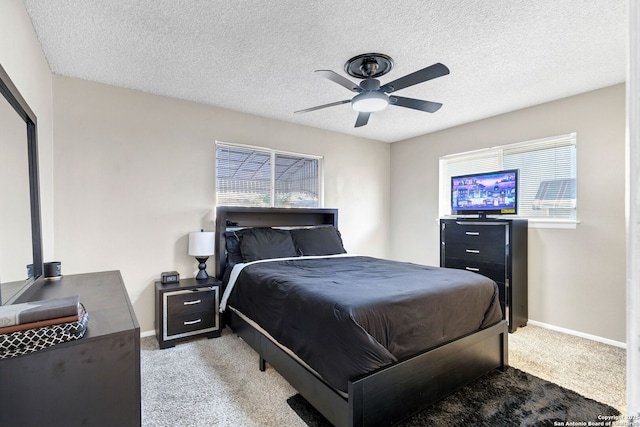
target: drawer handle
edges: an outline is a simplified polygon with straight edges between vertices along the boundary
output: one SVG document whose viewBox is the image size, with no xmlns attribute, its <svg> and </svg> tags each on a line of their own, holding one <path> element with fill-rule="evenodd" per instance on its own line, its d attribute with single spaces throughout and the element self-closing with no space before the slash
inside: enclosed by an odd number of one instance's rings
<svg viewBox="0 0 640 427">
<path fill-rule="evenodd" d="M 480 254 L 480 250 L 466 249 L 466 253 Z"/>
<path fill-rule="evenodd" d="M 201 300 L 199 299 L 197 300 L 190 301 L 186 301 L 182 304 L 186 305 L 190 305 L 197 304 L 201 303 Z"/>
<path fill-rule="evenodd" d="M 479 268 L 467 267 L 465 267 L 465 269 L 471 271 L 475 272 L 479 272 L 480 270 Z"/>
<path fill-rule="evenodd" d="M 196 319 L 198 320 L 189 321 L 185 321 L 182 323 L 186 326 L 187 325 L 191 325 L 196 324 L 201 322 L 201 319 Z"/>
<path fill-rule="evenodd" d="M 480 234 L 480 232 L 474 232 L 469 231 L 465 232 L 466 235 L 475 236 L 479 236 Z"/>
</svg>

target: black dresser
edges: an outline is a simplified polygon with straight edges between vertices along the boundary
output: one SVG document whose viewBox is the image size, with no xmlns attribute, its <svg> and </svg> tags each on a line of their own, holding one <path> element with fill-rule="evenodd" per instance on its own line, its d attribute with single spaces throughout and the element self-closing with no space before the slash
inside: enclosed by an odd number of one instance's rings
<svg viewBox="0 0 640 427">
<path fill-rule="evenodd" d="M 8 359 L 0 360 L 0 426 L 76 426 L 135 427 L 141 424 L 140 329 L 119 271 L 64 276 L 61 280 L 44 284 L 30 300 L 34 301 L 78 295 L 90 317 L 85 336 L 79 340 L 66 342 L 29 354 Z"/>
<path fill-rule="evenodd" d="M 528 320 L 527 251 L 528 223 L 527 219 L 485 219 L 481 218 L 469 219 L 440 219 L 440 240 L 441 244 L 440 263 L 441 267 L 464 269 L 481 274 L 494 280 L 498 285 L 503 316 L 508 322 L 509 332 L 514 332 L 518 327 L 526 325 Z"/>
</svg>

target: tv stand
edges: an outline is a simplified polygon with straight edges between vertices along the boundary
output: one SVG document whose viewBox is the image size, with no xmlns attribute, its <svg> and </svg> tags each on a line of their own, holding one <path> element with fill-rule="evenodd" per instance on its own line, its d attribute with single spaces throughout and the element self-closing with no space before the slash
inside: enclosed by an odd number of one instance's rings
<svg viewBox="0 0 640 427">
<path fill-rule="evenodd" d="M 84 337 L 78 340 L 61 343 L 37 352 L 0 361 L 0 426 L 137 426 L 141 425 L 140 329 L 119 271 L 64 276 L 58 281 L 47 282 L 31 297 L 32 301 L 78 295 L 89 315 L 88 327 Z"/>
</svg>

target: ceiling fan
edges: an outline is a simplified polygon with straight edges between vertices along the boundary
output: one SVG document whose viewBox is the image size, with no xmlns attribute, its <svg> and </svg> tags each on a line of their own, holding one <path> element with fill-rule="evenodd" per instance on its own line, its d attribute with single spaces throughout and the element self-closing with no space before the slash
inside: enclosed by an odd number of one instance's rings
<svg viewBox="0 0 640 427">
<path fill-rule="evenodd" d="M 441 103 L 398 96 L 388 94 L 423 82 L 449 74 L 449 69 L 441 63 L 437 63 L 385 84 L 381 86 L 377 78 L 386 74 L 393 68 L 394 62 L 390 56 L 378 53 L 368 53 L 353 57 L 345 63 L 344 69 L 346 73 L 353 77 L 364 79 L 359 85 L 331 70 L 315 70 L 316 73 L 358 94 L 351 99 L 344 100 L 296 111 L 293 113 L 305 113 L 329 107 L 350 103 L 353 109 L 359 113 L 354 127 L 360 127 L 366 125 L 372 113 L 383 109 L 390 105 L 394 105 L 432 113 L 440 109 Z"/>
</svg>

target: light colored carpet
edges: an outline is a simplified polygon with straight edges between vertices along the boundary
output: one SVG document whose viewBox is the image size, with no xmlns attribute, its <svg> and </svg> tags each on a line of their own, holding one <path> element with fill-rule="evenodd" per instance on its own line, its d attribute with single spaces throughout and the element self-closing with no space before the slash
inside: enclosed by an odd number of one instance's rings
<svg viewBox="0 0 640 427">
<path fill-rule="evenodd" d="M 248 427 L 277 426 L 306 427 L 305 423 L 290 409 L 286 400 L 297 392 L 273 369 L 269 368 L 264 372 L 259 371 L 257 354 L 245 343 L 234 335 L 226 327 L 221 338 L 192 340 L 168 349 L 160 350 L 155 337 L 143 338 L 141 344 L 142 427 L 179 427 L 238 426 Z"/>
<path fill-rule="evenodd" d="M 612 406 L 622 413 L 626 413 L 626 350 L 621 348 L 539 327 L 529 325 L 509 335 L 509 365 L 577 392 L 584 396 Z"/>
<path fill-rule="evenodd" d="M 297 392 L 269 366 L 266 372 L 258 371 L 258 354 L 226 328 L 221 338 L 192 340 L 169 349 L 159 350 L 155 337 L 142 338 L 141 349 L 142 405 L 142 426 L 166 426 L 204 427 L 213 426 L 306 426 L 285 401 Z M 625 350 L 529 325 L 509 335 L 510 365 L 575 391 L 585 396 L 610 405 L 624 413 L 625 407 Z"/>
</svg>

